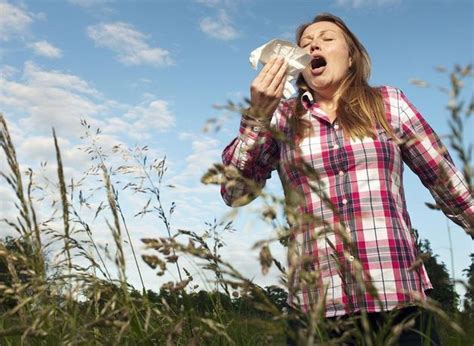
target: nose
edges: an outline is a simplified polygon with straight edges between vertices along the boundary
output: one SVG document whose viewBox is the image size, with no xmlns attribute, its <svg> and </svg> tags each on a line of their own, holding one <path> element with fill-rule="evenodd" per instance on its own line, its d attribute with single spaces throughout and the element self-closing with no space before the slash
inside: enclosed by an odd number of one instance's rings
<svg viewBox="0 0 474 346">
<path fill-rule="evenodd" d="M 314 38 L 310 45 L 310 53 L 316 50 L 320 50 L 321 48 L 319 42 L 319 40 L 315 39 Z"/>
</svg>

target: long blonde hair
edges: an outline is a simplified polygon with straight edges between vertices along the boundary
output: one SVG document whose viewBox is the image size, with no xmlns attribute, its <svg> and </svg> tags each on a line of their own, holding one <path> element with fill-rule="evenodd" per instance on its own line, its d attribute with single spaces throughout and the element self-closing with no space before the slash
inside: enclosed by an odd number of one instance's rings
<svg viewBox="0 0 474 346">
<path fill-rule="evenodd" d="M 340 96 L 338 100 L 337 111 L 337 119 L 346 136 L 354 138 L 375 137 L 375 127 L 376 123 L 380 124 L 390 137 L 395 139 L 395 135 L 386 118 L 384 103 L 378 88 L 372 87 L 368 84 L 371 70 L 371 65 L 370 58 L 367 51 L 363 45 L 340 18 L 328 13 L 323 13 L 316 16 L 311 23 L 302 24 L 297 30 L 296 35 L 296 43 L 298 44 L 305 29 L 311 24 L 324 21 L 334 23 L 342 30 L 349 49 L 349 53 L 352 60 L 352 65 L 349 70 L 348 74 L 342 82 L 338 90 Z M 304 137 L 308 132 L 309 127 L 307 122 L 301 118 L 306 112 L 301 100 L 302 95 L 307 91 L 311 91 L 301 73 L 296 82 L 298 89 L 298 97 L 295 104 L 295 113 L 296 117 L 295 122 L 297 134 L 299 138 Z"/>
</svg>

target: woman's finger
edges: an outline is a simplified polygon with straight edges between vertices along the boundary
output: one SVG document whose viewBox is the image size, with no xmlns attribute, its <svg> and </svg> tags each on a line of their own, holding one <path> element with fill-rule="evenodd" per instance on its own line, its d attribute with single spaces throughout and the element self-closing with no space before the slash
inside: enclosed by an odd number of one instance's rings
<svg viewBox="0 0 474 346">
<path fill-rule="evenodd" d="M 287 77 L 286 78 L 286 74 L 281 80 L 276 89 L 275 94 L 279 97 L 281 98 L 283 96 L 283 92 Z"/>
<path fill-rule="evenodd" d="M 277 89 L 281 83 L 285 76 L 287 71 L 288 65 L 286 61 L 284 61 L 284 62 L 280 67 L 280 68 L 275 75 L 268 88 L 269 91 L 271 92 Z"/>
<path fill-rule="evenodd" d="M 266 72 L 267 73 L 263 76 L 262 83 L 264 87 L 268 87 L 270 85 L 277 74 L 281 67 L 285 62 L 286 61 L 282 58 L 280 57 L 272 64 L 271 68 Z"/>
<path fill-rule="evenodd" d="M 255 82 L 260 83 L 264 78 L 267 74 L 268 72 L 273 66 L 277 60 L 277 57 L 272 57 L 264 66 L 260 72 L 255 79 Z"/>
</svg>

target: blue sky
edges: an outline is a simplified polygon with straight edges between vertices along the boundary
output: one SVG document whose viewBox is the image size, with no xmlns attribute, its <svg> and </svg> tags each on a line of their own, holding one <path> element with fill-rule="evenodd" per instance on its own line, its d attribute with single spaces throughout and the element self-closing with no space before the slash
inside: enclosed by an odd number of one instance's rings
<svg viewBox="0 0 474 346">
<path fill-rule="evenodd" d="M 293 40 L 295 28 L 319 12 L 331 12 L 343 18 L 368 49 L 373 62 L 372 85 L 394 85 L 404 92 L 440 135 L 447 134 L 446 97 L 434 88 L 418 88 L 408 82 L 415 78 L 426 80 L 431 86 L 447 85 L 448 77 L 435 71 L 434 66 L 442 65 L 450 69 L 457 63 L 463 65 L 473 62 L 473 3 L 467 0 L 357 0 L 311 1 L 218 0 L 140 1 L 64 0 L 0 1 L 0 109 L 8 120 L 21 162 L 39 171 L 39 161 L 51 161 L 47 175 L 55 173 L 50 128 L 54 126 L 60 139 L 67 175 L 78 178 L 89 165 L 89 157 L 79 150 L 81 130 L 80 119 L 87 119 L 92 126 L 102 128 L 104 151 L 113 144 L 149 146 L 151 156 L 167 156 L 168 164 L 165 182 L 177 187 L 163 190 L 165 205 L 175 201 L 177 205 L 172 226 L 201 230 L 205 228 L 204 222 L 221 217 L 231 210 L 223 205 L 217 187 L 200 185 L 200 177 L 212 163 L 219 161 L 220 152 L 237 133 L 238 115 L 229 116 L 218 133 L 203 133 L 206 119 L 223 116 L 223 112 L 212 106 L 229 101 L 240 102 L 247 96 L 250 83 L 256 74 L 248 62 L 249 52 L 272 38 Z M 275 282 L 274 273 L 263 278 L 255 262 L 257 253 L 250 249 L 254 241 L 270 237 L 270 229 L 254 219 L 250 210 L 259 206 L 258 202 L 239 212 L 236 222 L 237 232 L 225 236 L 225 255 L 245 273 L 264 285 Z M 432 197 L 407 168 L 405 178 L 407 201 L 413 224 L 431 243 L 434 250 L 450 269 L 446 218 L 438 212 L 428 210 L 423 203 Z M 456 278 L 469 264 L 469 253 L 473 252 L 472 242 L 458 227 L 451 223 L 454 248 Z M 157 220 L 137 219 L 131 223 L 133 241 L 139 246 L 139 238 L 164 235 L 164 230 Z M 142 200 L 133 195 L 124 200 L 133 216 Z M 147 284 L 155 289 L 158 282 L 152 272 L 143 266 Z M 104 244 L 110 241 L 107 230 L 102 231 L 98 220 L 96 237 Z M 11 215 L 13 208 L 6 197 L 2 203 L 2 214 Z M 271 191 L 281 194 L 276 175 L 268 184 Z M 283 250 L 275 245 L 272 250 L 283 260 Z M 130 269 L 130 279 L 138 285 L 136 271 Z M 7 197 L 7 188 L 2 181 L 0 190 Z M 472 122 L 467 137 L 472 141 Z M 472 78 L 467 88 L 472 93 Z"/>
</svg>

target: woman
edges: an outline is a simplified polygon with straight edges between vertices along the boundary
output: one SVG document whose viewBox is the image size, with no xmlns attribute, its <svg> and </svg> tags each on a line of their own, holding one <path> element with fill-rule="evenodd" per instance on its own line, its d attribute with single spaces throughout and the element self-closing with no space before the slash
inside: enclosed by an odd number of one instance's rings
<svg viewBox="0 0 474 346">
<path fill-rule="evenodd" d="M 302 25 L 297 32 L 297 44 L 312 56 L 311 64 L 302 72 L 297 83 L 299 92 L 297 97 L 281 101 L 287 65 L 283 59 L 275 58 L 265 65 L 251 85 L 251 106 L 242 117 L 239 136 L 224 150 L 223 161 L 227 168 L 239 172 L 242 178 L 230 180 L 222 186 L 222 195 L 228 205 L 236 206 L 248 203 L 255 198 L 273 169 L 277 170 L 283 185 L 290 215 L 291 233 L 289 251 L 290 302 L 307 312 L 323 299 L 326 317 L 347 316 L 367 311 L 370 321 L 384 319 L 383 311 L 412 311 L 411 305 L 426 299 L 425 291 L 432 288 L 423 265 L 417 265 L 417 252 L 404 197 L 402 173 L 404 162 L 416 173 L 448 217 L 471 233 L 474 222 L 474 204 L 470 190 L 437 136 L 400 90 L 390 87 L 369 87 L 370 63 L 367 51 L 341 19 L 327 13 L 315 17 L 312 23 Z"/>
</svg>

